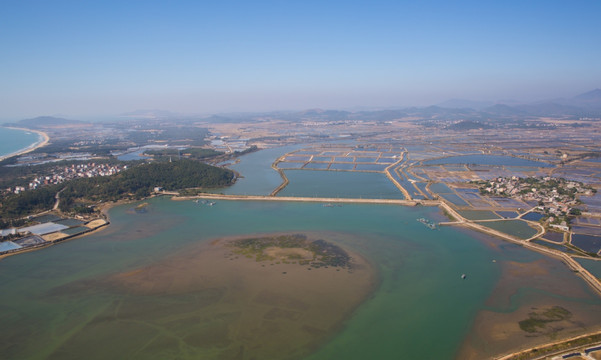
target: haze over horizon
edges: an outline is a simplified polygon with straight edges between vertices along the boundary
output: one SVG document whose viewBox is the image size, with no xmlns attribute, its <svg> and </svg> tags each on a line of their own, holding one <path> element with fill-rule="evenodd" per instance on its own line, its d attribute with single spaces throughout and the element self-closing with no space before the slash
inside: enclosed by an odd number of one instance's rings
<svg viewBox="0 0 601 360">
<path fill-rule="evenodd" d="M 101 2 L 96 3 L 59 1 L 21 1 L 3 4 L 0 20 L 4 35 L 0 40 L 4 55 L 0 60 L 0 119 L 15 119 L 57 114 L 74 117 L 113 115 L 140 109 L 162 109 L 184 113 L 205 113 L 333 108 L 427 106 L 455 98 L 483 101 L 514 99 L 525 102 L 573 96 L 601 87 L 601 46 L 600 3 L 591 1 L 570 2 L 542 1 L 488 3 L 468 0 L 460 5 L 439 1 L 408 3 L 395 1 L 261 2 L 178 2 L 177 6 L 157 1 Z"/>
</svg>

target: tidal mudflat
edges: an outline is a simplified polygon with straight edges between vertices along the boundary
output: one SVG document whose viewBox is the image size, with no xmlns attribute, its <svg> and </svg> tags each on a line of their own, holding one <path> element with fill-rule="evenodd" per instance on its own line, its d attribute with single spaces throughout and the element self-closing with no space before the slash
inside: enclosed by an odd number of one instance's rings
<svg viewBox="0 0 601 360">
<path fill-rule="evenodd" d="M 341 328 L 341 324 L 375 287 L 376 278 L 372 266 L 357 254 L 348 252 L 321 237 L 313 239 L 299 234 L 279 234 L 214 240 L 207 244 L 189 246 L 158 262 L 90 281 L 77 281 L 53 290 L 55 296 L 79 296 L 83 292 L 95 291 L 112 294 L 118 298 L 109 304 L 50 357 L 58 359 L 88 357 L 89 346 L 101 348 L 109 336 L 126 330 L 135 334 L 111 341 L 112 346 L 103 350 L 103 356 L 134 358 L 178 358 L 182 353 L 191 358 L 216 359 L 236 359 L 299 358 L 310 353 Z M 239 243 L 251 239 L 300 238 L 307 243 L 306 248 L 297 244 L 282 246 L 276 242 L 270 245 L 262 258 L 242 255 Z M 338 264 L 324 259 L 318 251 L 316 259 L 313 245 L 316 241 L 337 252 L 345 261 Z"/>
<path fill-rule="evenodd" d="M 284 357 L 310 359 L 420 358 L 433 357 L 444 359 L 462 358 L 464 354 L 476 354 L 471 358 L 485 358 L 537 342 L 588 331 L 601 311 L 601 302 L 582 281 L 558 261 L 495 238 L 452 227 L 431 230 L 416 219 L 444 220 L 439 208 L 365 204 L 347 204 L 332 207 L 317 203 L 238 201 L 217 201 L 212 207 L 191 201 L 172 201 L 167 198 L 148 199 L 143 211 L 136 211 L 137 204 L 123 204 L 110 209 L 111 227 L 88 237 L 0 261 L 0 353 L 7 358 L 32 359 L 120 358 L 240 359 Z M 261 253 L 227 245 L 233 242 L 305 234 L 307 241 L 323 240 L 344 250 L 356 264 L 350 268 L 313 263 L 314 252 L 302 246 L 287 247 L 261 242 Z M 533 310 L 560 307 L 570 312 L 561 321 L 549 322 L 535 333 L 524 332 L 519 321 L 528 320 Z M 497 323 L 509 328 L 507 338 L 495 338 Z"/>
<path fill-rule="evenodd" d="M 500 277 L 489 297 L 475 318 L 470 333 L 466 338 L 457 358 L 462 359 L 480 359 L 544 344 L 555 340 L 598 330 L 601 319 L 601 303 L 597 294 L 572 272 L 559 260 L 532 252 L 526 251 L 515 245 L 505 243 L 498 239 L 478 233 L 477 237 L 499 251 L 502 258 L 494 261 L 499 265 Z"/>
</svg>

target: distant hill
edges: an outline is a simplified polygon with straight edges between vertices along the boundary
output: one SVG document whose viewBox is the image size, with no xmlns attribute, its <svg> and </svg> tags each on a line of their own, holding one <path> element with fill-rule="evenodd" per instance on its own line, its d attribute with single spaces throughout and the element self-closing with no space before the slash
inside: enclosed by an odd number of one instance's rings
<svg viewBox="0 0 601 360">
<path fill-rule="evenodd" d="M 347 120 L 351 113 L 347 111 L 331 110 L 314 109 L 310 109 L 299 113 L 301 118 L 310 118 L 317 121 L 321 120 L 322 121 L 338 121 Z"/>
<path fill-rule="evenodd" d="M 474 121 L 461 121 L 459 122 L 448 126 L 447 129 L 452 130 L 462 130 L 481 129 L 489 129 L 493 127 L 487 124 Z"/>
<path fill-rule="evenodd" d="M 51 128 L 75 126 L 86 126 L 90 124 L 84 121 L 76 120 L 72 120 L 61 118 L 54 117 L 50 116 L 41 116 L 34 118 L 21 120 L 16 123 L 7 124 L 7 125 L 14 126 L 36 129 L 41 128 Z"/>
<path fill-rule="evenodd" d="M 486 106 L 481 106 L 487 103 L 467 100 L 454 99 L 441 103 L 436 106 L 425 108 L 425 113 L 443 113 L 438 109 L 443 108 L 462 110 L 473 109 L 481 112 L 485 115 L 504 117 L 511 116 L 566 116 L 601 115 L 601 89 L 597 89 L 569 98 L 553 99 L 539 102 L 531 103 L 502 102 L 495 105 L 490 104 Z"/>
<path fill-rule="evenodd" d="M 436 106 L 444 108 L 459 109 L 472 109 L 479 110 L 493 105 L 495 103 L 488 101 L 476 101 L 461 99 L 451 99 L 444 102 L 437 104 Z"/>
<path fill-rule="evenodd" d="M 597 89 L 581 94 L 567 100 L 561 101 L 562 104 L 579 107 L 587 109 L 594 109 L 601 110 L 601 89 Z"/>
<path fill-rule="evenodd" d="M 424 108 L 411 108 L 406 110 L 409 114 L 419 116 L 426 118 L 439 118 L 443 117 L 448 120 L 459 119 L 463 120 L 467 117 L 473 116 L 477 112 L 473 109 L 461 108 L 454 109 L 450 108 L 444 108 L 437 106 L 429 106 Z"/>
<path fill-rule="evenodd" d="M 561 104 L 557 102 L 546 102 L 542 103 L 521 105 L 514 107 L 528 114 L 538 116 L 555 116 L 576 115 L 582 112 L 584 109 L 574 106 Z"/>
<path fill-rule="evenodd" d="M 555 116 L 578 118 L 579 117 L 596 117 L 601 116 L 601 89 L 596 89 L 570 98 L 554 99 L 530 103 L 526 103 L 515 100 L 509 100 L 501 102 L 483 101 L 475 101 L 463 99 L 452 99 L 435 105 L 424 107 L 407 107 L 392 109 L 357 110 L 353 111 L 320 109 L 308 109 L 301 111 L 280 111 L 251 113 L 223 113 L 211 115 L 183 115 L 163 110 L 138 110 L 123 114 L 121 116 L 139 120 L 155 120 L 174 119 L 190 121 L 203 121 L 213 123 L 255 122 L 270 119 L 293 122 L 311 121 L 316 122 L 339 122 L 359 120 L 382 122 L 395 120 L 408 117 L 420 118 L 424 120 L 442 121 L 472 121 L 459 126 L 474 126 L 480 128 L 490 121 L 509 121 L 523 119 L 528 117 Z"/>
<path fill-rule="evenodd" d="M 390 121 L 400 119 L 407 116 L 406 112 L 401 110 L 379 110 L 375 111 L 362 111 L 355 113 L 350 117 L 358 119 L 362 119 L 374 121 Z"/>
<path fill-rule="evenodd" d="M 121 116 L 134 119 L 159 119 L 170 118 L 176 116 L 180 116 L 177 114 L 166 110 L 154 109 L 140 109 L 134 111 L 121 114 Z"/>
<path fill-rule="evenodd" d="M 482 110 L 486 113 L 498 116 L 509 116 L 526 115 L 527 113 L 523 110 L 518 108 L 503 104 L 498 104 L 491 106 Z"/>
</svg>

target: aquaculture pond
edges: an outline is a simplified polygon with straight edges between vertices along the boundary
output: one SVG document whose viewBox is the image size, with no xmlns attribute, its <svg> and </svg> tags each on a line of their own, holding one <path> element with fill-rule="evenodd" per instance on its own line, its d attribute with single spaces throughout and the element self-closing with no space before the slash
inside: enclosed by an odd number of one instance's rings
<svg viewBox="0 0 601 360">
<path fill-rule="evenodd" d="M 525 222 L 520 220 L 498 220 L 500 221 L 482 222 L 480 224 L 485 226 L 517 237 L 522 239 L 526 239 L 534 236 L 538 231 L 531 227 Z"/>
<path fill-rule="evenodd" d="M 454 156 L 443 158 L 424 161 L 423 163 L 428 165 L 451 164 L 465 164 L 488 165 L 496 165 L 528 167 L 552 167 L 553 165 L 547 163 L 508 156 L 501 156 L 477 154 L 473 155 Z"/>
<path fill-rule="evenodd" d="M 544 217 L 544 214 L 536 212 L 530 212 L 521 216 L 522 219 L 532 221 L 538 221 Z"/>
<path fill-rule="evenodd" d="M 571 243 L 575 246 L 587 252 L 592 253 L 598 253 L 601 249 L 601 236 L 596 236 L 581 234 L 572 234 Z"/>
<path fill-rule="evenodd" d="M 286 170 L 285 173 L 290 182 L 285 188 L 278 193 L 278 196 L 286 196 L 309 197 L 360 198 L 404 199 L 404 195 L 383 173 L 351 172 L 323 171 L 297 170 Z"/>
<path fill-rule="evenodd" d="M 600 279 L 601 279 L 601 261 L 599 260 L 585 259 L 581 258 L 577 258 L 576 261 L 578 262 L 587 270 L 593 275 Z"/>
<path fill-rule="evenodd" d="M 475 220 L 494 219 L 498 219 L 500 218 L 496 214 L 491 211 L 468 210 L 461 210 L 460 209 L 459 214 L 466 218 L 470 220 Z"/>
</svg>

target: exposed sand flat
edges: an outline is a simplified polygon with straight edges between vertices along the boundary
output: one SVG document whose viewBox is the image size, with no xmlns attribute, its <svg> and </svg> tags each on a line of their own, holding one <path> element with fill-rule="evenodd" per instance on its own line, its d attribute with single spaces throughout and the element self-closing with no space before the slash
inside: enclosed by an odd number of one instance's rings
<svg viewBox="0 0 601 360">
<path fill-rule="evenodd" d="M 103 226 L 107 224 L 107 221 L 103 219 L 96 219 L 86 224 L 85 226 L 91 229 L 94 229 Z"/>
<path fill-rule="evenodd" d="M 376 278 L 373 267 L 359 255 L 347 252 L 352 257 L 350 269 L 335 267 L 311 268 L 297 264 L 277 264 L 275 260 L 259 261 L 232 252 L 232 248 L 225 245 L 232 239 L 221 239 L 210 244 L 191 246 L 164 260 L 93 282 L 67 284 L 58 291 L 62 295 L 94 288 L 123 294 L 123 301 L 110 308 L 73 336 L 72 340 L 62 348 L 61 353 L 77 352 L 91 342 L 100 341 L 96 334 L 122 331 L 122 327 L 152 321 L 153 325 L 140 350 L 139 356 L 166 341 L 176 341 L 203 359 L 292 359 L 301 358 L 312 351 L 340 328 L 343 322 L 370 293 L 375 287 Z M 270 248 L 269 253 L 285 256 L 290 254 L 308 255 L 301 251 L 279 251 Z M 133 349 L 140 344 L 131 344 Z"/>
<path fill-rule="evenodd" d="M 41 236 L 43 240 L 50 242 L 62 239 L 67 237 L 70 236 L 66 234 L 61 232 L 57 232 L 49 234 L 48 234 Z"/>
</svg>

